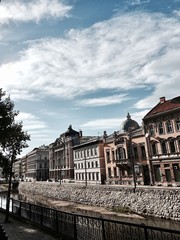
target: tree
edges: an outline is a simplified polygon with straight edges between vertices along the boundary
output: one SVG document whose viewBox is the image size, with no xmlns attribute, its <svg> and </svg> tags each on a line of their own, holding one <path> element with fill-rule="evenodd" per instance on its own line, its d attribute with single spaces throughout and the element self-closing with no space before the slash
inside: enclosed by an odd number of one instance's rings
<svg viewBox="0 0 180 240">
<path fill-rule="evenodd" d="M 11 101 L 10 96 L 6 97 L 6 93 L 1 89 L 0 90 L 0 155 L 1 165 L 3 162 L 6 163 L 3 167 L 4 167 L 3 171 L 6 170 L 7 175 L 9 172 L 9 184 L 7 197 L 6 212 L 5 222 L 9 222 L 9 212 L 10 194 L 11 190 L 12 170 L 13 162 L 14 162 L 17 156 L 17 155 L 21 153 L 22 149 L 28 147 L 26 141 L 31 139 L 27 132 L 23 131 L 23 126 L 22 122 L 17 122 L 16 123 L 15 118 L 19 113 L 20 112 L 14 110 L 14 103 Z M 6 160 L 10 162 L 7 164 Z M 5 169 L 5 167 L 7 168 L 9 169 Z"/>
</svg>

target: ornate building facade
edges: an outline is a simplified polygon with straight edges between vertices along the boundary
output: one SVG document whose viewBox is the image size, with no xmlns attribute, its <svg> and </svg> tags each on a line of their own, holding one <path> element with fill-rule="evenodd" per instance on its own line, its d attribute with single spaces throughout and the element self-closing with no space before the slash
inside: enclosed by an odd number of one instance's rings
<svg viewBox="0 0 180 240">
<path fill-rule="evenodd" d="M 144 126 L 145 132 L 146 145 L 148 150 L 147 152 L 149 165 L 150 169 L 150 175 L 152 184 L 158 185 L 171 186 L 180 186 L 180 97 L 177 97 L 170 100 L 166 100 L 165 97 L 161 97 L 159 102 L 143 119 Z"/>
<path fill-rule="evenodd" d="M 120 130 L 108 136 L 104 133 L 104 150 L 106 167 L 106 171 L 107 183 L 112 184 L 134 185 L 138 184 L 140 185 L 149 184 L 149 172 L 146 154 L 145 140 L 143 131 L 142 127 L 140 127 L 136 121 L 132 120 L 130 115 L 128 114 L 126 120 L 122 124 Z"/>
<path fill-rule="evenodd" d="M 68 129 L 65 133 L 61 134 L 60 137 L 55 140 L 55 142 L 49 145 L 49 178 L 52 179 L 56 180 L 69 179 L 74 179 L 74 166 L 73 151 L 72 147 L 80 143 L 80 138 L 82 137 L 82 133 L 77 131 L 73 130 L 71 124 Z"/>
</svg>

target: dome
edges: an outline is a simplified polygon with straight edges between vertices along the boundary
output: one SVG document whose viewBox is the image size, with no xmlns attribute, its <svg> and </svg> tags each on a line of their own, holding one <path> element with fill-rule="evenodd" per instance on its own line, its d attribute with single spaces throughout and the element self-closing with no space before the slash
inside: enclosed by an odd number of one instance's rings
<svg viewBox="0 0 180 240">
<path fill-rule="evenodd" d="M 130 129 L 133 130 L 140 128 L 139 124 L 134 120 L 132 120 L 130 114 L 128 113 L 127 115 L 127 119 L 124 121 L 123 122 L 121 126 L 121 130 L 125 132 L 128 132 Z"/>
</svg>

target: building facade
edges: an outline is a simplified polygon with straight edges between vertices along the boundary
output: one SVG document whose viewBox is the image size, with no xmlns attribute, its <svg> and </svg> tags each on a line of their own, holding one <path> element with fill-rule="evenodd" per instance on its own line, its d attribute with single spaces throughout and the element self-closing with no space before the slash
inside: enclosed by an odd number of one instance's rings
<svg viewBox="0 0 180 240">
<path fill-rule="evenodd" d="M 104 145 L 103 140 L 97 137 L 93 138 L 91 138 L 85 141 L 80 143 L 80 144 L 73 147 L 74 167 L 74 179 L 76 183 L 81 183 L 86 185 L 91 184 L 104 184 L 106 179 L 105 165 L 104 152 Z"/>
<path fill-rule="evenodd" d="M 30 152 L 27 155 L 27 163 L 26 167 L 25 180 L 29 180 L 46 181 L 49 177 L 49 149 L 48 147 L 43 145 L 44 146 L 38 147 L 40 148 L 35 148 Z"/>
<path fill-rule="evenodd" d="M 152 183 L 156 185 L 171 186 L 180 186 L 180 97 L 177 97 L 170 100 L 166 100 L 165 97 L 161 97 L 159 102 L 143 119 L 144 126 L 145 132 L 146 145 L 148 150 L 148 160 L 150 168 L 150 175 Z"/>
<path fill-rule="evenodd" d="M 80 139 L 82 135 L 82 134 L 81 130 L 80 132 L 73 130 L 71 124 L 68 129 L 65 133 L 61 134 L 60 137 L 55 140 L 55 142 L 49 145 L 49 175 L 50 179 L 58 180 L 67 179 L 74 179 L 74 166 L 73 151 L 72 147 L 80 143 Z"/>
<path fill-rule="evenodd" d="M 142 185 L 148 185 L 150 182 L 149 173 L 149 169 L 147 159 L 145 142 L 144 133 L 142 127 L 140 127 L 136 121 L 132 120 L 130 115 L 128 114 L 127 118 L 122 124 L 120 130 L 108 136 L 107 137 L 105 132 L 104 137 L 104 149 L 106 168 L 106 174 L 108 184 L 114 184 L 131 185 L 135 184 Z"/>
</svg>

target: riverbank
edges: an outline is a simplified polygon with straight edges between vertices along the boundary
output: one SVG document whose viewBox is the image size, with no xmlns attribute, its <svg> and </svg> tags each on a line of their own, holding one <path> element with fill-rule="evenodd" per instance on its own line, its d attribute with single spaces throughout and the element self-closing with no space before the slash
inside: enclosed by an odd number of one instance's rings
<svg viewBox="0 0 180 240">
<path fill-rule="evenodd" d="M 87 187 L 79 185 L 72 184 L 66 185 L 59 185 L 58 183 L 36 182 L 34 183 L 21 183 L 19 187 L 19 193 L 25 196 L 30 201 L 35 203 L 39 203 L 52 207 L 52 202 L 63 201 L 70 202 L 68 209 L 74 204 L 82 204 L 84 206 L 90 207 L 91 211 L 93 207 L 101 207 L 107 210 L 115 209 L 122 208 L 129 209 L 131 214 L 136 216 L 136 218 L 140 219 L 140 216 L 145 219 L 153 217 L 159 219 L 180 221 L 180 189 L 144 188 L 138 188 L 134 194 L 133 189 L 125 187 L 119 186 L 89 186 Z M 113 215 L 115 216 L 118 214 L 113 212 Z M 73 206 L 73 211 L 77 210 Z M 112 214 L 106 214 L 110 216 Z"/>
</svg>

